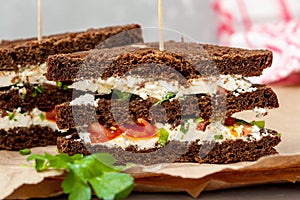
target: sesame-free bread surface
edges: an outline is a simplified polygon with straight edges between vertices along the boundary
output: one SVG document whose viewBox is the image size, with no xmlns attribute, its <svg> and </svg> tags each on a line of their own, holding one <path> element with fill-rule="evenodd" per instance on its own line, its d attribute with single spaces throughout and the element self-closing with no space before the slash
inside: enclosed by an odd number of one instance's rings
<svg viewBox="0 0 300 200">
<path fill-rule="evenodd" d="M 240 93 L 237 97 L 233 92 L 229 92 L 225 95 L 217 94 L 211 95 L 207 94 L 189 95 L 182 100 L 165 101 L 160 105 L 154 105 L 158 100 L 154 98 L 149 98 L 145 100 L 133 94 L 130 99 L 123 101 L 114 100 L 110 95 L 100 96 L 97 101 L 98 106 L 96 107 L 89 105 L 72 105 L 68 102 L 56 106 L 56 122 L 59 128 L 63 129 L 90 124 L 98 120 L 98 122 L 108 128 L 120 124 L 133 122 L 138 118 L 142 118 L 152 123 L 160 122 L 161 123 L 168 123 L 174 126 L 179 125 L 183 119 L 196 118 L 200 117 L 208 119 L 209 118 L 216 118 L 214 119 L 228 117 L 237 112 L 254 109 L 255 107 L 268 108 L 276 108 L 279 106 L 277 97 L 273 90 L 270 87 L 262 85 L 254 85 L 257 89 L 252 92 Z"/>
<path fill-rule="evenodd" d="M 67 137 L 64 136 L 58 137 L 57 144 L 59 152 L 71 155 L 78 153 L 86 155 L 103 152 L 111 153 L 115 158 L 117 163 L 133 163 L 147 165 L 162 163 L 179 162 L 212 163 L 210 164 L 222 164 L 246 161 L 254 161 L 263 156 L 275 154 L 278 152 L 274 148 L 281 140 L 279 135 L 276 131 L 268 130 L 268 135 L 264 136 L 259 140 L 248 141 L 239 139 L 237 140 L 226 140 L 221 142 L 211 141 L 203 141 L 202 143 L 198 143 L 198 141 L 190 142 L 170 141 L 164 148 L 156 148 L 145 151 L 138 151 L 134 146 L 128 147 L 125 152 L 122 148 L 114 147 L 107 147 L 103 145 L 96 145 L 84 144 L 76 133 L 72 135 Z"/>
<path fill-rule="evenodd" d="M 186 79 L 198 78 L 202 76 L 208 76 L 212 75 L 217 76 L 221 74 L 240 75 L 246 77 L 257 76 L 261 75 L 263 70 L 271 65 L 272 61 L 272 52 L 267 50 L 252 50 L 212 45 L 208 44 L 188 43 L 180 43 L 171 41 L 165 43 L 165 51 L 159 51 L 157 43 L 146 44 L 140 47 L 132 45 L 107 49 L 94 50 L 70 54 L 61 54 L 50 56 L 47 61 L 48 65 L 46 76 L 48 80 L 59 81 L 72 81 L 80 78 L 84 79 L 99 78 L 106 79 L 110 77 L 122 76 L 136 67 L 136 71 L 145 69 L 139 66 L 148 66 L 153 68 L 154 65 L 162 70 L 156 74 L 165 74 L 167 78 L 169 74 L 166 69 L 166 66 L 175 69 L 174 72 L 181 74 Z"/>
<path fill-rule="evenodd" d="M 19 67 L 17 66 L 25 67 L 29 65 L 34 65 L 44 63 L 49 55 L 64 53 L 69 53 L 79 51 L 84 51 L 96 48 L 112 47 L 144 42 L 143 41 L 141 27 L 136 24 L 131 24 L 129 25 L 108 27 L 96 29 L 90 29 L 84 32 L 78 32 L 61 34 L 44 37 L 40 42 L 35 38 L 22 40 L 10 41 L 2 41 L 0 44 L 0 70 L 11 70 L 18 71 Z"/>
</svg>

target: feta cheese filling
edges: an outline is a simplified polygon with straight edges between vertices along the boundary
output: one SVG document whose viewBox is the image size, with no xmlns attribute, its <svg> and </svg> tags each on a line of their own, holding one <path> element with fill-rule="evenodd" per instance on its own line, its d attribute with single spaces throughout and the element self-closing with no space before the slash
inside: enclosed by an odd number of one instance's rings
<svg viewBox="0 0 300 200">
<path fill-rule="evenodd" d="M 183 95 L 206 93 L 212 94 L 217 92 L 219 86 L 229 91 L 235 91 L 238 95 L 239 93 L 252 92 L 257 89 L 251 85 L 253 84 L 248 80 L 238 75 L 233 76 L 227 75 L 220 75 L 220 77 L 214 79 L 210 78 L 192 79 L 187 81 L 187 85 L 180 85 L 178 81 L 172 80 L 148 80 L 144 78 L 131 76 L 121 77 L 111 77 L 106 80 L 99 79 L 95 80 L 84 80 L 75 82 L 68 88 L 74 88 L 85 91 L 89 91 L 96 92 L 96 91 L 100 94 L 109 94 L 114 88 L 121 91 L 138 95 L 144 99 L 146 99 L 149 97 L 154 97 L 160 99 L 164 96 L 169 93 L 176 93 L 178 98 Z"/>
<path fill-rule="evenodd" d="M 168 137 L 167 141 L 194 142 L 193 141 L 199 140 L 199 144 L 205 141 L 215 141 L 220 143 L 226 140 L 232 140 L 241 139 L 247 141 L 256 140 L 260 140 L 264 136 L 268 135 L 267 129 L 262 129 L 263 131 L 256 125 L 251 125 L 235 124 L 232 126 L 226 126 L 219 122 L 213 122 L 208 125 L 207 126 L 204 131 L 199 129 L 198 124 L 200 123 L 196 123 L 194 119 L 191 119 L 186 121 L 184 125 L 174 128 L 167 124 L 163 124 L 159 123 L 155 124 L 158 130 L 163 127 L 168 133 Z M 159 136 L 152 137 L 146 138 L 134 138 L 130 137 L 124 133 L 113 139 L 105 142 L 95 143 L 91 142 L 90 135 L 91 137 L 91 133 L 87 132 L 79 132 L 80 137 L 83 142 L 94 145 L 103 145 L 107 147 L 112 148 L 120 147 L 125 150 L 128 146 L 135 146 L 139 150 L 143 150 L 152 149 L 156 147 L 161 147 L 164 145 L 159 145 Z M 247 132 L 248 133 L 244 132 L 246 127 Z M 181 127 L 185 125 L 185 129 Z"/>
<path fill-rule="evenodd" d="M 18 72 L 10 71 L 0 71 L 0 78 L 1 82 L 0 83 L 0 87 L 5 87 L 17 84 L 29 83 L 32 84 L 45 84 L 43 83 L 55 85 L 57 83 L 53 81 L 48 81 L 44 75 L 47 71 L 47 67 L 46 63 L 42 63 L 44 64 L 30 66 Z"/>
<path fill-rule="evenodd" d="M 0 129 L 8 130 L 11 129 L 19 127 L 25 127 L 29 128 L 31 126 L 38 125 L 42 127 L 48 127 L 52 129 L 53 130 L 59 130 L 55 122 L 56 121 L 47 120 L 45 116 L 45 112 L 38 110 L 40 109 L 35 108 L 30 112 L 21 113 L 21 109 L 19 108 L 11 112 L 6 111 L 6 115 L 2 114 L 3 117 L 0 118 Z"/>
</svg>

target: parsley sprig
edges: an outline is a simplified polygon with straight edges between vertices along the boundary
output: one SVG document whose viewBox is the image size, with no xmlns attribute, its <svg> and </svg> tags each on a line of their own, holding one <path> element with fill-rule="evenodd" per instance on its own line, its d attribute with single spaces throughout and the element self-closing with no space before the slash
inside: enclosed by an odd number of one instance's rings
<svg viewBox="0 0 300 200">
<path fill-rule="evenodd" d="M 65 154 L 52 155 L 45 152 L 45 155 L 31 154 L 28 158 L 28 160 L 35 160 L 35 169 L 38 171 L 44 171 L 50 169 L 68 170 L 68 175 L 62 183 L 62 186 L 64 193 L 69 194 L 68 200 L 83 199 L 91 199 L 92 189 L 98 197 L 105 200 L 116 199 L 124 199 L 130 194 L 134 186 L 133 176 L 120 172 L 126 167 L 122 166 L 115 166 L 115 161 L 112 155 L 106 153 L 102 153 L 85 156 L 81 154 L 76 154 L 72 156 Z"/>
</svg>

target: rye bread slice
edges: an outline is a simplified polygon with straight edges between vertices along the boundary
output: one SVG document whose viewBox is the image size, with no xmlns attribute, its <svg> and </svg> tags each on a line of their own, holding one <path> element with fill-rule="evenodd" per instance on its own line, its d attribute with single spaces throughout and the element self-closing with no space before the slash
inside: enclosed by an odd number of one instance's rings
<svg viewBox="0 0 300 200">
<path fill-rule="evenodd" d="M 29 112 L 35 108 L 37 108 L 42 111 L 48 111 L 52 109 L 57 105 L 62 103 L 67 102 L 72 100 L 72 96 L 73 90 L 71 89 L 67 89 L 65 90 L 54 85 L 45 84 L 43 85 L 33 85 L 28 84 L 18 87 L 14 86 L 5 88 L 0 88 L 0 109 L 3 110 L 12 111 L 17 108 L 21 108 L 22 112 Z M 36 89 L 39 88 L 39 91 Z M 22 93 L 19 92 L 22 91 Z"/>
<path fill-rule="evenodd" d="M 0 129 L 0 150 L 19 150 L 25 148 L 29 148 L 41 146 L 54 145 L 56 144 L 57 137 L 62 133 L 60 132 L 52 129 L 48 127 L 43 127 L 36 125 L 35 126 L 25 127 L 16 127 L 8 130 Z M 71 134 L 75 132 L 69 131 L 68 130 L 68 134 Z"/>
<path fill-rule="evenodd" d="M 241 93 L 237 96 L 232 92 L 228 92 L 226 96 L 218 94 L 211 95 L 207 94 L 189 95 L 183 100 L 164 101 L 161 105 L 153 105 L 159 100 L 152 98 L 144 100 L 139 97 L 140 96 L 132 95 L 130 100 L 120 101 L 111 99 L 109 95 L 98 97 L 98 105 L 96 108 L 91 105 L 75 105 L 71 106 L 69 102 L 64 103 L 56 106 L 56 122 L 59 128 L 63 129 L 72 128 L 79 126 L 88 125 L 98 120 L 99 123 L 109 128 L 116 125 L 126 123 L 130 123 L 138 118 L 142 118 L 152 123 L 160 122 L 161 123 L 168 123 L 174 126 L 179 125 L 183 119 L 202 117 L 203 118 L 219 118 L 228 117 L 237 112 L 254 109 L 255 107 L 270 108 L 276 108 L 279 106 L 276 94 L 274 92 L 270 87 L 262 85 L 254 85 L 257 89 L 252 92 Z"/>
<path fill-rule="evenodd" d="M 22 40 L 8 41 L 2 41 L 0 44 L 0 70 L 10 70 L 18 71 L 19 67 L 17 66 L 25 67 L 29 65 L 34 65 L 44 63 L 49 55 L 64 53 L 68 53 L 80 51 L 84 51 L 96 48 L 102 48 L 107 47 L 107 48 L 143 42 L 142 33 L 140 25 L 134 24 L 108 27 L 96 29 L 90 29 L 84 32 L 79 32 L 60 34 L 44 37 L 40 42 L 35 38 Z M 104 42 L 104 41 L 111 37 L 113 38 Z M 116 38 L 112 36 L 119 34 Z"/>
<path fill-rule="evenodd" d="M 148 66 L 153 69 L 153 65 L 162 70 L 156 74 L 165 74 L 165 77 L 169 77 L 170 73 L 166 70 L 166 66 L 173 69 L 174 73 L 180 74 L 187 79 L 198 78 L 204 76 L 219 76 L 220 74 L 241 75 L 245 77 L 257 76 L 261 75 L 264 69 L 271 66 L 272 60 L 272 52 L 267 50 L 251 50 L 212 45 L 208 44 L 188 43 L 165 42 L 166 51 L 159 51 L 156 43 L 145 44 L 146 47 L 129 46 L 117 47 L 109 49 L 94 50 L 70 54 L 61 54 L 50 56 L 47 61 L 48 67 L 46 75 L 48 80 L 57 81 L 72 81 L 80 79 L 84 79 L 99 78 L 106 79 L 110 77 L 121 76 L 127 73 L 131 73 L 132 68 L 138 72 L 140 68 L 142 74 L 145 69 L 139 66 Z"/>
<path fill-rule="evenodd" d="M 152 149 L 148 151 L 137 151 L 134 146 L 127 148 L 125 152 L 121 147 L 108 147 L 101 145 L 91 145 L 83 143 L 77 134 L 74 134 L 66 138 L 65 136 L 58 137 L 57 144 L 59 152 L 71 155 L 78 153 L 86 155 L 102 152 L 106 152 L 112 154 L 115 158 L 117 163 L 123 164 L 128 163 L 133 163 L 146 165 L 175 162 L 190 162 L 201 163 L 222 164 L 246 161 L 254 161 L 263 156 L 275 154 L 278 152 L 274 148 L 281 140 L 279 135 L 276 131 L 268 130 L 269 134 L 267 136 L 263 136 L 260 140 L 256 141 L 257 140 L 248 141 L 240 139 L 236 140 L 226 140 L 220 143 L 213 141 L 205 141 L 201 144 L 198 144 L 198 141 L 190 142 L 170 141 L 165 147 L 158 149 Z"/>
</svg>

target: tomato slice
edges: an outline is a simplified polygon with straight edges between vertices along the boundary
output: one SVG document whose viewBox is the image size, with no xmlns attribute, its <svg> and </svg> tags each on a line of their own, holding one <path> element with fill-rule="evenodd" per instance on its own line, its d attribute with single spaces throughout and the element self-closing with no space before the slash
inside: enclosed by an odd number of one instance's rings
<svg viewBox="0 0 300 200">
<path fill-rule="evenodd" d="M 53 109 L 52 109 L 49 111 L 45 113 L 45 118 L 49 121 L 54 121 L 55 123 L 56 119 L 56 112 L 54 107 Z"/>
<path fill-rule="evenodd" d="M 229 118 L 225 119 L 225 121 L 224 125 L 227 126 L 233 126 L 235 123 L 235 118 L 231 117 L 227 117 Z"/>
<path fill-rule="evenodd" d="M 141 118 L 138 118 L 137 120 L 137 124 L 131 125 L 124 125 L 125 131 L 125 135 L 130 137 L 137 138 L 147 138 L 156 136 L 157 128 L 155 125 L 151 125 L 150 123 L 145 120 Z"/>
<path fill-rule="evenodd" d="M 122 134 L 122 130 L 118 127 L 115 127 L 110 130 L 101 125 L 97 122 L 90 124 L 88 128 L 88 132 L 90 133 L 90 137 L 91 143 L 101 143 L 106 142 L 115 138 Z"/>
</svg>

